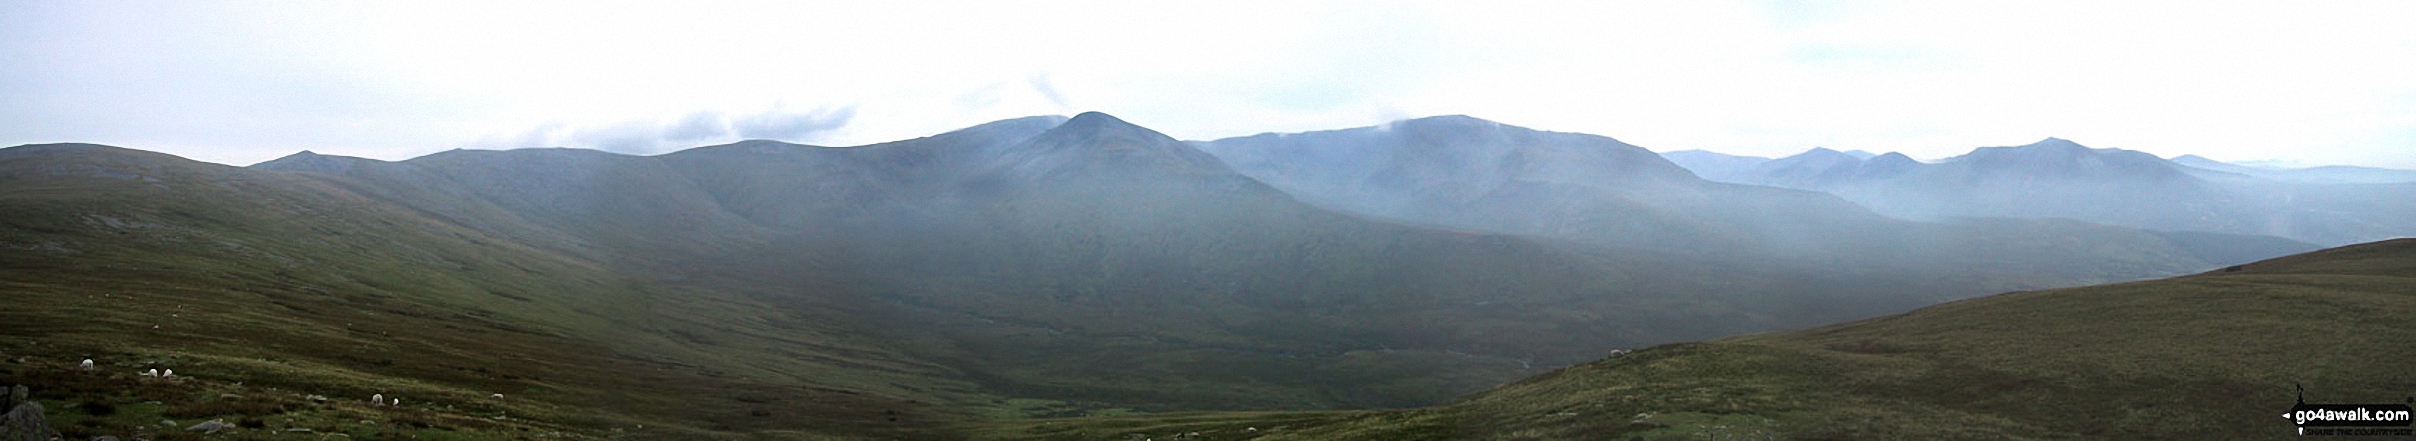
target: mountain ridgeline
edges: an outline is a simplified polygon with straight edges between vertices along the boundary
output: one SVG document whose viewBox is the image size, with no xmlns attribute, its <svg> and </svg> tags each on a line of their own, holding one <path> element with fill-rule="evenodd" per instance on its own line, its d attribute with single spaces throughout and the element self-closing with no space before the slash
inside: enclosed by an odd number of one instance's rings
<svg viewBox="0 0 2416 441">
<path fill-rule="evenodd" d="M 1702 176 L 1723 181 L 1820 191 L 1835 194 L 1886 215 L 1914 219 L 1941 219 L 1967 217 L 2064 218 L 2147 229 L 2275 236 L 2324 245 L 2339 245 L 2407 236 L 2416 229 L 2416 206 L 2403 202 L 2416 199 L 2416 172 L 2352 167 L 2283 170 L 2233 165 L 2190 156 L 2169 160 L 2138 151 L 2090 148 L 2067 140 L 2051 138 L 2023 146 L 1978 148 L 1969 153 L 1930 164 L 1894 153 L 1864 158 L 1822 148 L 1771 161 L 1701 152 L 1671 152 Z"/>
<path fill-rule="evenodd" d="M 0 323 L 7 354 L 77 352 L 114 362 L 181 363 L 236 384 L 359 395 L 391 390 L 463 404 L 496 391 L 524 401 L 470 408 L 511 413 L 523 429 L 591 431 L 641 422 L 670 438 L 730 434 L 954 438 L 952 422 L 1145 411 L 1398 407 L 1426 405 L 1623 349 L 1833 323 L 1995 292 L 2172 276 L 2310 249 L 2298 241 L 2212 232 L 2156 231 L 2051 219 L 1897 220 L 1828 193 L 1706 181 L 1653 153 L 1606 137 L 1536 131 L 1465 117 L 1426 118 L 1367 128 L 1186 143 L 1102 113 L 999 121 L 918 139 L 844 148 L 753 140 L 644 157 L 575 149 L 455 150 L 397 162 L 302 153 L 240 169 L 96 144 L 50 144 L 0 148 L 0 245 L 11 250 L 0 271 L 14 307 Z"/>
<path fill-rule="evenodd" d="M 1953 298 L 2019 289 L 2132 279 L 2148 273 L 2187 271 L 2167 263 L 2232 261 L 2308 250 L 2307 245 L 2266 237 L 2173 233 L 2116 228 L 2052 219 L 1946 219 L 1920 223 L 1889 218 L 1827 193 L 1707 181 L 1647 150 L 1608 137 L 1539 131 L 1459 115 L 1399 121 L 1385 126 L 1293 134 L 1266 134 L 1197 144 L 1248 174 L 1327 208 L 1403 222 L 1547 238 L 1576 243 L 1641 249 L 1664 255 L 1677 254 L 1745 260 L 1918 284 L 1916 291 Z M 1862 163 L 1864 156 L 1824 150 L 1831 164 Z M 1911 164 L 1901 154 L 1868 157 L 1872 164 Z"/>
</svg>

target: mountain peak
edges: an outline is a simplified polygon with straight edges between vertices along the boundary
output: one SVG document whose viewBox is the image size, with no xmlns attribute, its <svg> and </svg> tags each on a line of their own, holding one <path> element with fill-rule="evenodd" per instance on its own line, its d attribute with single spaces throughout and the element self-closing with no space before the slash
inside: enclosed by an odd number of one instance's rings
<svg viewBox="0 0 2416 441">
<path fill-rule="evenodd" d="M 1081 139 L 1096 141 L 1113 141 L 1109 144 L 1125 145 L 1132 144 L 1156 144 L 1162 142 L 1179 142 L 1166 135 L 1101 112 L 1091 111 L 1081 113 L 1037 135 L 1036 138 Z"/>
<path fill-rule="evenodd" d="M 1859 162 L 1863 159 L 1847 153 L 1824 147 L 1816 147 L 1799 154 L 1779 159 L 1779 161 L 1796 162 L 1817 162 L 1827 164 L 1834 164 Z"/>
<path fill-rule="evenodd" d="M 379 162 L 371 159 L 336 155 L 319 154 L 309 150 L 303 150 L 296 153 L 245 167 L 250 169 L 289 171 L 306 171 L 341 174 L 350 170 L 359 163 L 368 162 Z"/>
<path fill-rule="evenodd" d="M 1137 141 L 1155 142 L 1158 138 L 1173 139 L 1156 131 L 1133 124 L 1103 112 L 1090 111 L 1081 113 L 1037 135 L 1043 137 L 1076 138 L 1110 138 Z"/>
<path fill-rule="evenodd" d="M 2089 148 L 2072 141 L 2060 138 L 2053 137 L 2049 137 L 2039 141 L 2021 147 L 2047 148 L 2064 149 L 2087 149 Z"/>
<path fill-rule="evenodd" d="M 2005 147 L 1983 147 L 1946 161 L 1964 166 L 1983 173 L 2028 176 L 2054 176 L 2062 178 L 2189 179 L 2181 165 L 2147 153 L 2113 148 L 2097 149 L 2059 138 L 2048 138 L 2028 145 Z"/>
<path fill-rule="evenodd" d="M 1758 173 L 1783 181 L 1790 180 L 1804 182 L 1842 173 L 1849 173 L 1863 164 L 1864 160 L 1846 153 L 1822 147 L 1816 147 L 1802 153 L 1765 162 L 1754 167 Z"/>
<path fill-rule="evenodd" d="M 263 164 L 281 161 L 295 160 L 293 161 L 310 160 L 313 158 L 318 158 L 327 157 L 327 155 L 318 154 L 310 150 L 301 150 L 301 151 L 261 163 Z"/>
<path fill-rule="evenodd" d="M 982 124 L 960 130 L 970 130 L 986 128 L 1009 127 L 1023 127 L 1038 126 L 1043 129 L 1055 127 L 1070 122 L 1072 118 L 1062 115 L 1036 115 L 1000 120 Z M 1100 116 L 1113 119 L 1114 117 L 1101 113 Z"/>
<path fill-rule="evenodd" d="M 1404 121 L 1411 121 L 1431 123 L 1486 124 L 1499 124 L 1496 122 L 1462 114 L 1453 114 L 1449 115 L 1441 115 L 1410 119 Z"/>
<path fill-rule="evenodd" d="M 1067 128 L 1079 130 L 1114 127 L 1138 127 L 1130 123 L 1108 114 L 1095 111 L 1085 111 L 1060 124 L 1060 128 Z"/>
<path fill-rule="evenodd" d="M 743 146 L 765 146 L 788 147 L 801 147 L 806 145 L 771 139 L 746 139 L 728 145 Z"/>
<path fill-rule="evenodd" d="M 1501 127 L 1505 124 L 1466 115 L 1454 114 L 1452 115 L 1442 115 L 1400 120 L 1377 126 L 1382 129 L 1389 129 L 1401 127 L 1410 127 L 1429 130 L 1452 128 L 1473 128 L 1477 129 Z"/>
<path fill-rule="evenodd" d="M 2062 161 L 2091 156 L 2099 151 L 2065 139 L 2051 137 L 2029 144 L 2014 146 L 1992 147 L 1982 147 L 1960 156 L 1950 159 L 1949 162 L 1972 161 L 2003 161 L 2007 160 L 2028 161 Z"/>
<path fill-rule="evenodd" d="M 1109 171 L 1125 173 L 1147 170 L 1185 174 L 1229 174 L 1234 173 L 1214 157 L 1159 132 L 1127 122 L 1107 114 L 1093 111 L 1082 113 L 1025 141 L 1000 158 L 1004 167 L 1016 175 L 1031 177 L 1067 172 L 1083 173 Z"/>
</svg>

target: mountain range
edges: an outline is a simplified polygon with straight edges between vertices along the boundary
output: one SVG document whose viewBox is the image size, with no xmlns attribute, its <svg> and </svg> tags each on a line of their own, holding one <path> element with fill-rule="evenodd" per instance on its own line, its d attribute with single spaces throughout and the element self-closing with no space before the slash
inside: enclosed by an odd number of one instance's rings
<svg viewBox="0 0 2416 441">
<path fill-rule="evenodd" d="M 1306 133 L 1268 134 L 1195 143 L 1245 173 L 1325 208 L 1403 222 L 1643 249 L 1659 254 L 1694 254 L 1818 268 L 1831 273 L 1880 274 L 1896 280 L 1956 280 L 1924 291 L 1966 296 L 2055 285 L 2015 281 L 2051 274 L 2106 282 L 2126 278 L 2111 273 L 2087 274 L 2137 263 L 2112 260 L 2064 260 L 2046 255 L 2107 255 L 2070 249 L 2060 242 L 2078 237 L 2101 243 L 2161 243 L 2228 256 L 2210 260 L 2248 259 L 2310 249 L 2284 240 L 2116 229 L 2062 220 L 1954 219 L 1920 222 L 1891 218 L 1827 193 L 1708 181 L 1645 149 L 1602 136 L 1540 131 L 1462 116 L 1446 116 L 1399 121 L 1384 126 Z M 1855 155 L 1819 149 L 1834 156 L 1831 161 L 1862 163 Z M 1898 154 L 1870 158 L 1875 163 L 1911 162 Z M 2158 247 L 2121 245 L 2134 250 Z"/>
<path fill-rule="evenodd" d="M 260 424 L 375 437 L 636 430 L 659 437 L 956 438 L 997 418 L 1207 410 L 1313 410 L 1426 405 L 1627 349 L 1856 320 L 1984 294 L 2190 274 L 2314 248 L 2300 241 L 2216 231 L 2159 230 L 2058 219 L 1899 220 L 1830 193 L 1707 181 L 1652 152 L 1602 136 L 1537 131 L 1466 117 L 1435 117 L 1355 129 L 1184 142 L 1105 114 L 1010 119 L 912 140 L 845 148 L 752 140 L 643 157 L 576 149 L 456 150 L 395 162 L 306 153 L 236 168 L 112 146 L 49 143 L 0 149 L 1 283 L 8 292 L 0 381 L 61 385 L 38 395 L 81 403 L 61 417 L 83 434 L 129 436 L 168 418 L 267 418 Z M 307 395 L 364 397 L 374 393 L 414 397 L 411 411 L 309 401 Z M 189 379 L 161 387 L 126 366 L 174 367 Z M 60 367 L 89 356 L 111 373 L 73 377 Z M 2125 165 L 2074 173 L 2136 172 Z"/>
<path fill-rule="evenodd" d="M 2282 167 L 2262 165 L 2251 163 L 2228 163 L 2194 155 L 2180 155 L 2169 159 L 2175 163 L 2195 168 L 2295 183 L 2310 184 L 2382 184 L 2416 182 L 2416 170 L 2406 170 L 2355 166 L 2333 165 L 2306 167 Z"/>
<path fill-rule="evenodd" d="M 2062 218 L 2164 231 L 2209 232 L 2276 236 L 2322 245 L 2339 245 L 2403 237 L 2416 230 L 2416 207 L 2398 201 L 2416 200 L 2416 172 L 2352 167 L 2273 169 L 2226 164 L 2188 155 L 2170 160 L 2138 151 L 2090 148 L 2067 140 L 2051 138 L 2023 146 L 1978 148 L 1966 154 L 1930 163 L 1891 153 L 1865 159 L 1823 148 L 1769 161 L 1704 152 L 1672 152 L 1669 157 L 1708 179 L 1827 192 L 1893 217 L 1931 220 L 1965 217 Z"/>
</svg>

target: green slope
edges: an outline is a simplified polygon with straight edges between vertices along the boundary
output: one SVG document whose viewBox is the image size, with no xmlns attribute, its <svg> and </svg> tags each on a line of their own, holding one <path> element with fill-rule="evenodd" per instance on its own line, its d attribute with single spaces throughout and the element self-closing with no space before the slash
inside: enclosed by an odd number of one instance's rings
<svg viewBox="0 0 2416 441">
<path fill-rule="evenodd" d="M 2400 403 L 2416 392 L 2416 346 L 2402 341 L 2416 326 L 2416 240 L 2401 239 L 2296 255 L 2193 276 L 2089 287 L 2012 293 L 1944 304 L 1899 315 L 1806 330 L 1656 347 L 1560 370 L 1476 394 L 1452 405 L 1403 411 L 1307 414 L 1196 414 L 1171 417 L 1020 421 L 983 427 L 999 439 L 1091 439 L 1136 433 L 1153 436 L 1198 432 L 1208 439 L 2215 439 L 2278 438 L 2292 434 L 2291 424 L 2276 418 L 2298 399 L 2292 385 L 2304 385 L 2309 403 Z"/>
<path fill-rule="evenodd" d="M 589 432 L 648 425 L 654 433 L 779 429 L 879 435 L 911 432 L 916 421 L 964 415 L 913 402 L 941 393 L 886 393 L 903 381 L 928 389 L 952 387 L 935 367 L 846 339 L 822 338 L 813 324 L 731 296 L 662 288 L 608 269 L 604 264 L 548 252 L 341 189 L 325 180 L 199 163 L 159 154 L 86 144 L 12 147 L 0 160 L 0 243 L 10 250 L 0 262 L 0 289 L 7 299 L 0 341 L 0 383 L 34 383 L 38 397 L 57 403 L 102 403 L 128 409 L 111 418 L 85 419 L 63 410 L 75 433 L 130 435 L 156 425 L 158 418 L 286 418 L 295 427 L 337 427 L 360 436 L 570 430 Z M 171 387 L 140 383 L 132 371 L 148 367 L 175 369 L 188 379 Z M 411 411 L 356 405 L 373 392 L 408 398 Z M 64 367 L 90 356 L 108 369 L 92 376 L 58 376 Z M 256 406 L 210 406 L 220 392 L 243 396 Z M 339 398 L 342 404 L 316 405 L 300 400 L 305 393 Z M 759 336 L 724 337 L 733 321 Z"/>
</svg>

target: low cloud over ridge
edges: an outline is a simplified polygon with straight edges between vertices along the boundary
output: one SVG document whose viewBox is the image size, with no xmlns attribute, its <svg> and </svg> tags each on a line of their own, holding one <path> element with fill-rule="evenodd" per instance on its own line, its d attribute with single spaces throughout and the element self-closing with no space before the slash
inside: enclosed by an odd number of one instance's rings
<svg viewBox="0 0 2416 441">
<path fill-rule="evenodd" d="M 800 110 L 791 109 L 784 104 L 775 104 L 770 109 L 752 114 L 732 115 L 712 110 L 701 110 L 674 118 L 655 118 L 635 119 L 609 124 L 575 126 L 561 123 L 549 123 L 516 135 L 491 137 L 476 143 L 475 147 L 503 149 L 547 147 L 589 148 L 624 154 L 649 155 L 718 142 L 742 139 L 768 139 L 795 142 L 811 141 L 824 134 L 846 127 L 854 119 L 856 106 L 829 106 Z"/>
</svg>

